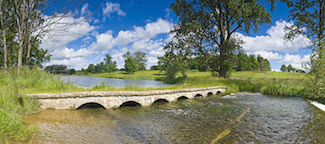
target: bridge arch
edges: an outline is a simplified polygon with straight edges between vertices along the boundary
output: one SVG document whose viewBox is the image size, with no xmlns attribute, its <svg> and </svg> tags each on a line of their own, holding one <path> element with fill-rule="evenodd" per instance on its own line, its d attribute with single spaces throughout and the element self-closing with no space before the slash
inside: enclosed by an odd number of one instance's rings
<svg viewBox="0 0 325 144">
<path fill-rule="evenodd" d="M 141 104 L 135 101 L 127 101 L 123 103 L 118 107 L 134 106 L 139 107 L 141 107 Z"/>
<path fill-rule="evenodd" d="M 208 92 L 207 96 L 210 96 L 214 94 L 212 92 Z"/>
<path fill-rule="evenodd" d="M 204 97 L 200 94 L 197 94 L 196 93 L 195 98 L 201 98 Z"/>
<path fill-rule="evenodd" d="M 185 100 L 189 98 L 185 96 L 182 96 L 177 99 L 178 101 L 181 100 Z"/>
<path fill-rule="evenodd" d="M 218 91 L 217 92 L 216 94 L 220 94 L 222 92 Z"/>
<path fill-rule="evenodd" d="M 98 103 L 94 102 L 87 102 L 89 103 L 85 103 L 83 104 L 76 108 L 78 109 L 76 110 L 81 109 L 86 109 L 93 108 L 104 109 L 106 108 L 102 105 Z"/>
<path fill-rule="evenodd" d="M 165 103 L 169 102 L 169 101 L 163 98 L 161 98 L 156 100 L 152 103 L 154 104 L 154 103 L 167 102 Z"/>
</svg>

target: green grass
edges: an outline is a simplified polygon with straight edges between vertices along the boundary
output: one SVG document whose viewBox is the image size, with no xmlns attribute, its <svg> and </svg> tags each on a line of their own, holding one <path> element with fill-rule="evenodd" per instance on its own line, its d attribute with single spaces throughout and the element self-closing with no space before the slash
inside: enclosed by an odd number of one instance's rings
<svg viewBox="0 0 325 144">
<path fill-rule="evenodd" d="M 81 91 L 85 89 L 71 84 L 66 84 L 59 80 L 55 77 L 35 68 L 33 69 L 23 68 L 18 76 L 16 69 L 12 69 L 7 71 L 0 71 L 0 143 L 4 142 L 13 141 L 24 142 L 36 135 L 38 128 L 36 125 L 24 125 L 20 118 L 20 115 L 25 114 L 35 113 L 41 110 L 39 108 L 39 104 L 36 99 L 31 99 L 24 96 L 24 94 L 29 93 L 52 92 L 58 92 Z"/>
</svg>

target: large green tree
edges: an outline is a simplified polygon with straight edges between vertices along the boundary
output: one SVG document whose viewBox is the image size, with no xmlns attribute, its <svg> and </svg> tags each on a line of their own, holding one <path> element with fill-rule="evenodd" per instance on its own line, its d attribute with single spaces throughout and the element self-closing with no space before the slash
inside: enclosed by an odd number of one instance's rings
<svg viewBox="0 0 325 144">
<path fill-rule="evenodd" d="M 218 72 L 220 77 L 227 77 L 230 69 L 230 61 L 228 55 L 230 55 L 237 49 L 230 46 L 232 44 L 231 39 L 236 31 L 242 31 L 247 33 L 251 30 L 258 31 L 258 25 L 266 23 L 271 23 L 270 14 L 257 0 L 220 0 L 216 1 L 212 0 L 195 0 L 191 1 L 183 0 L 176 0 L 171 6 L 171 8 L 179 18 L 179 22 L 175 25 L 175 29 L 172 32 L 176 33 L 176 36 L 181 35 L 185 35 L 191 34 L 196 36 L 199 42 L 203 42 L 205 45 L 201 45 L 206 50 L 216 51 L 218 55 L 214 62 L 219 66 L 214 67 L 212 70 Z"/>
<path fill-rule="evenodd" d="M 133 59 L 137 65 L 137 70 L 145 70 L 146 68 L 146 63 L 148 60 L 146 56 L 146 52 L 141 51 L 138 51 L 134 52 L 132 56 L 133 58 Z"/>
<path fill-rule="evenodd" d="M 130 57 L 128 57 L 125 61 L 125 66 L 124 64 L 125 70 L 126 72 L 130 74 L 133 73 L 137 70 L 137 66 L 133 59 Z"/>
</svg>

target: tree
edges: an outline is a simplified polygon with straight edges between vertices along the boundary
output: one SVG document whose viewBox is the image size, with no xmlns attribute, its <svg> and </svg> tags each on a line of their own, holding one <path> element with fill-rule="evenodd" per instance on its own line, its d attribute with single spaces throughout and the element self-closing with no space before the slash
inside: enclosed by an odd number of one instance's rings
<svg viewBox="0 0 325 144">
<path fill-rule="evenodd" d="M 287 71 L 287 67 L 283 64 L 280 69 L 282 72 L 286 72 Z"/>
<path fill-rule="evenodd" d="M 324 40 L 320 40 L 322 41 L 315 41 L 314 44 L 313 52 L 312 52 L 310 57 L 310 61 L 306 63 L 304 67 L 305 67 L 308 72 L 308 74 L 307 74 L 309 81 L 308 79 L 307 87 L 306 87 L 310 95 L 310 97 L 317 98 L 325 98 L 325 72 L 323 68 L 325 67 L 325 45 Z"/>
<path fill-rule="evenodd" d="M 217 55 L 214 62 L 218 64 L 212 69 L 217 72 L 218 72 L 220 77 L 227 77 L 230 70 L 229 56 L 237 49 L 229 45 L 233 44 L 230 39 L 234 38 L 234 32 L 239 31 L 243 31 L 247 33 L 252 29 L 258 32 L 258 24 L 271 23 L 270 15 L 260 3 L 256 0 L 245 0 L 241 1 L 235 0 L 220 0 L 216 1 L 208 0 L 196 0 L 192 1 L 180 0 L 176 0 L 171 6 L 171 8 L 179 18 L 179 22 L 174 26 L 175 28 L 172 32 L 176 33 L 176 37 L 179 35 L 185 35 L 191 34 L 196 36 L 199 42 L 205 42 L 201 46 L 212 51 L 218 52 L 218 57 Z"/>
<path fill-rule="evenodd" d="M 291 65 L 290 63 L 287 68 L 287 72 L 295 71 L 294 70 L 294 69 Z"/>
<path fill-rule="evenodd" d="M 153 66 L 152 67 L 151 65 L 150 70 L 159 70 L 159 66 L 155 65 Z"/>
<path fill-rule="evenodd" d="M 111 72 L 113 72 L 117 70 L 117 65 L 116 61 L 111 61 L 108 65 L 108 70 L 109 74 Z"/>
<path fill-rule="evenodd" d="M 146 52 L 139 51 L 135 51 L 137 52 L 134 52 L 133 56 L 132 54 L 133 59 L 137 65 L 137 70 L 145 70 L 146 68 L 146 64 L 147 60 L 148 60 L 146 56 Z"/>
<path fill-rule="evenodd" d="M 192 53 L 191 52 L 192 48 L 191 45 L 187 45 L 188 42 L 191 41 L 191 37 L 183 37 L 182 39 L 178 37 L 175 41 L 171 41 L 165 44 L 163 49 L 165 50 L 165 55 L 162 57 L 158 57 L 159 61 L 159 64 L 162 69 L 165 69 L 165 74 L 166 76 L 165 81 L 168 83 L 173 83 L 180 82 L 181 80 L 186 78 L 186 72 L 188 68 L 188 60 L 189 60 Z M 180 71 L 182 75 L 183 76 L 178 79 L 176 77 L 177 73 L 179 73 Z"/>
<path fill-rule="evenodd" d="M 130 57 L 128 57 L 125 61 L 125 66 L 124 64 L 125 70 L 126 72 L 130 74 L 133 73 L 137 70 L 137 66 L 133 59 Z"/>
<path fill-rule="evenodd" d="M 95 73 L 96 72 L 94 64 L 90 64 L 87 69 L 87 72 L 91 73 Z"/>
<path fill-rule="evenodd" d="M 49 65 L 51 66 L 47 66 L 45 69 L 45 71 L 53 74 L 67 74 L 69 73 L 69 69 L 68 71 L 67 66 L 63 65 Z"/>
<path fill-rule="evenodd" d="M 286 33 L 285 37 L 283 37 L 287 40 L 292 40 L 298 36 L 300 34 L 307 36 L 309 39 L 313 40 L 313 41 L 317 39 L 321 40 L 324 38 L 325 30 L 325 0 L 282 0 L 282 1 L 286 2 L 288 7 L 291 8 L 289 12 L 289 17 L 293 22 L 294 20 L 294 25 L 285 27 Z"/>
</svg>

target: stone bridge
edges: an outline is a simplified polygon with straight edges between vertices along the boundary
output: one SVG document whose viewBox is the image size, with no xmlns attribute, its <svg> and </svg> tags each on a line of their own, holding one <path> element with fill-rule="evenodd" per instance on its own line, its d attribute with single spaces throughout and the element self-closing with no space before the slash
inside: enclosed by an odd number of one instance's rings
<svg viewBox="0 0 325 144">
<path fill-rule="evenodd" d="M 167 102 L 176 101 L 180 99 L 188 99 L 196 97 L 207 97 L 205 96 L 221 93 L 226 91 L 226 87 L 214 86 L 216 87 L 192 88 L 185 89 L 165 90 L 139 91 L 99 91 L 81 92 L 59 93 L 52 93 L 30 94 L 26 95 L 29 97 L 38 99 L 41 104 L 41 108 L 50 109 L 77 109 L 83 106 L 90 104 L 95 104 L 107 109 L 127 105 L 134 104 L 142 106 L 149 106 L 154 103 L 159 101 L 163 101 Z"/>
</svg>

